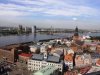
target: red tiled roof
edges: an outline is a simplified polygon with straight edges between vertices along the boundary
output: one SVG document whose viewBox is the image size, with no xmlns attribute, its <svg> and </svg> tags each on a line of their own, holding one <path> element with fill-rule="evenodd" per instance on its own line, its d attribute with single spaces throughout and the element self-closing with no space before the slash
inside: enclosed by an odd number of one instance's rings
<svg viewBox="0 0 100 75">
<path fill-rule="evenodd" d="M 82 75 L 85 74 L 90 70 L 91 66 L 86 66 L 88 67 L 82 68 L 81 67 L 80 72 Z"/>
<path fill-rule="evenodd" d="M 96 62 L 96 65 L 99 66 L 100 66 L 100 60 L 99 58 Z"/>
<path fill-rule="evenodd" d="M 29 57 L 33 55 L 31 54 L 21 53 L 20 56 L 22 56 Z"/>
<path fill-rule="evenodd" d="M 73 61 L 73 54 L 72 53 L 70 54 L 65 55 L 65 58 L 63 58 L 67 61 Z"/>
<path fill-rule="evenodd" d="M 68 71 L 63 75 L 78 75 L 78 71 Z"/>
</svg>

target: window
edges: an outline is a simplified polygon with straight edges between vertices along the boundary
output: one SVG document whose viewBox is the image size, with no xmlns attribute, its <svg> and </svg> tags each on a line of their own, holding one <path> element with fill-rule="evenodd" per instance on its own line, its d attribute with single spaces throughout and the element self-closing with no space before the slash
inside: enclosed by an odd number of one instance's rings
<svg viewBox="0 0 100 75">
<path fill-rule="evenodd" d="M 31 65 L 31 63 L 28 64 Z"/>
</svg>

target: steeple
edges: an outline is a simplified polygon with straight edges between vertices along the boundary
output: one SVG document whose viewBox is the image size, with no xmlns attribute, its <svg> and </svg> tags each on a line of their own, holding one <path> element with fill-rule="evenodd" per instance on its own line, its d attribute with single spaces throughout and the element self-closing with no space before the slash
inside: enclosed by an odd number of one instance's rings
<svg viewBox="0 0 100 75">
<path fill-rule="evenodd" d="M 74 34 L 74 36 L 79 36 L 78 31 L 78 27 L 76 26 Z"/>
</svg>

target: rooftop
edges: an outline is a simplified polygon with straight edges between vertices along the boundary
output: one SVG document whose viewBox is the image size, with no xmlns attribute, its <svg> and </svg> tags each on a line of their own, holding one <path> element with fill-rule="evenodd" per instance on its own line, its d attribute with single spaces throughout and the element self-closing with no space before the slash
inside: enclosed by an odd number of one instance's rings
<svg viewBox="0 0 100 75">
<path fill-rule="evenodd" d="M 56 56 L 50 55 L 48 55 L 46 60 L 44 61 L 50 62 L 59 63 L 60 62 L 60 58 Z M 42 54 L 33 54 L 32 56 L 32 60 L 37 60 L 41 61 L 44 60 L 44 55 Z"/>
<path fill-rule="evenodd" d="M 73 54 L 72 53 L 70 54 L 65 55 L 65 58 L 63 58 L 67 61 L 72 61 L 73 63 Z"/>
<path fill-rule="evenodd" d="M 20 56 L 31 57 L 33 55 L 31 54 L 21 53 Z"/>
<path fill-rule="evenodd" d="M 60 59 L 58 57 L 54 56 L 48 56 L 48 57 L 47 61 L 51 62 L 55 62 L 58 63 Z"/>
<path fill-rule="evenodd" d="M 96 71 L 98 72 L 87 73 L 86 75 L 100 75 L 100 71 Z"/>
<path fill-rule="evenodd" d="M 43 54 L 33 54 L 32 57 L 33 60 L 41 60 L 41 62 L 44 58 Z"/>
<path fill-rule="evenodd" d="M 55 71 L 56 70 L 58 69 L 54 66 L 48 66 L 40 70 L 33 74 L 34 75 L 49 75 Z"/>
</svg>

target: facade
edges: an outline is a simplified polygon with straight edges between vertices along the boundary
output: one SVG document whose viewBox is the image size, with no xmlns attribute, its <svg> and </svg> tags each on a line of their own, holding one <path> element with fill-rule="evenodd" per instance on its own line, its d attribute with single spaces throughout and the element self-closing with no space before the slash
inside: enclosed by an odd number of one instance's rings
<svg viewBox="0 0 100 75">
<path fill-rule="evenodd" d="M 95 52 L 96 50 L 96 45 L 91 45 L 90 48 L 91 51 Z"/>
<path fill-rule="evenodd" d="M 92 61 L 92 62 L 95 66 L 97 60 L 100 58 L 100 54 L 98 53 L 91 53 Z"/>
<path fill-rule="evenodd" d="M 30 46 L 30 50 L 31 52 L 36 53 L 40 48 L 40 46 L 38 45 L 32 45 L 34 46 Z"/>
<path fill-rule="evenodd" d="M 47 46 L 43 45 L 41 45 L 40 49 L 40 53 L 43 53 L 47 51 Z"/>
<path fill-rule="evenodd" d="M 34 26 L 32 26 L 32 27 L 31 30 L 32 28 L 32 33 L 34 33 Z"/>
<path fill-rule="evenodd" d="M 82 55 L 76 55 L 75 60 L 75 66 L 78 67 L 90 66 L 92 63 L 92 59 L 90 54 L 84 54 Z"/>
<path fill-rule="evenodd" d="M 14 49 L 9 50 L 11 51 L 8 50 L 0 49 L 0 59 L 4 58 L 8 60 L 6 61 L 13 62 L 14 62 L 14 58 L 15 60 L 14 55 Z"/>
<path fill-rule="evenodd" d="M 69 48 L 71 46 L 71 42 L 70 41 L 66 41 L 65 43 Z"/>
<path fill-rule="evenodd" d="M 62 72 L 63 65 L 60 63 L 56 63 L 48 62 L 44 61 L 34 60 L 29 59 L 28 62 L 28 70 L 32 71 L 36 71 L 40 70 L 40 69 L 45 67 L 48 66 L 55 66 Z"/>
<path fill-rule="evenodd" d="M 36 33 L 36 26 L 32 26 L 32 33 Z"/>
<path fill-rule="evenodd" d="M 97 53 L 100 53 L 100 44 L 97 45 L 97 51 L 96 49 Z"/>
<path fill-rule="evenodd" d="M 28 59 L 31 57 L 31 54 L 30 54 L 23 53 L 19 55 L 19 61 L 23 62 L 23 63 L 27 64 Z"/>
</svg>

